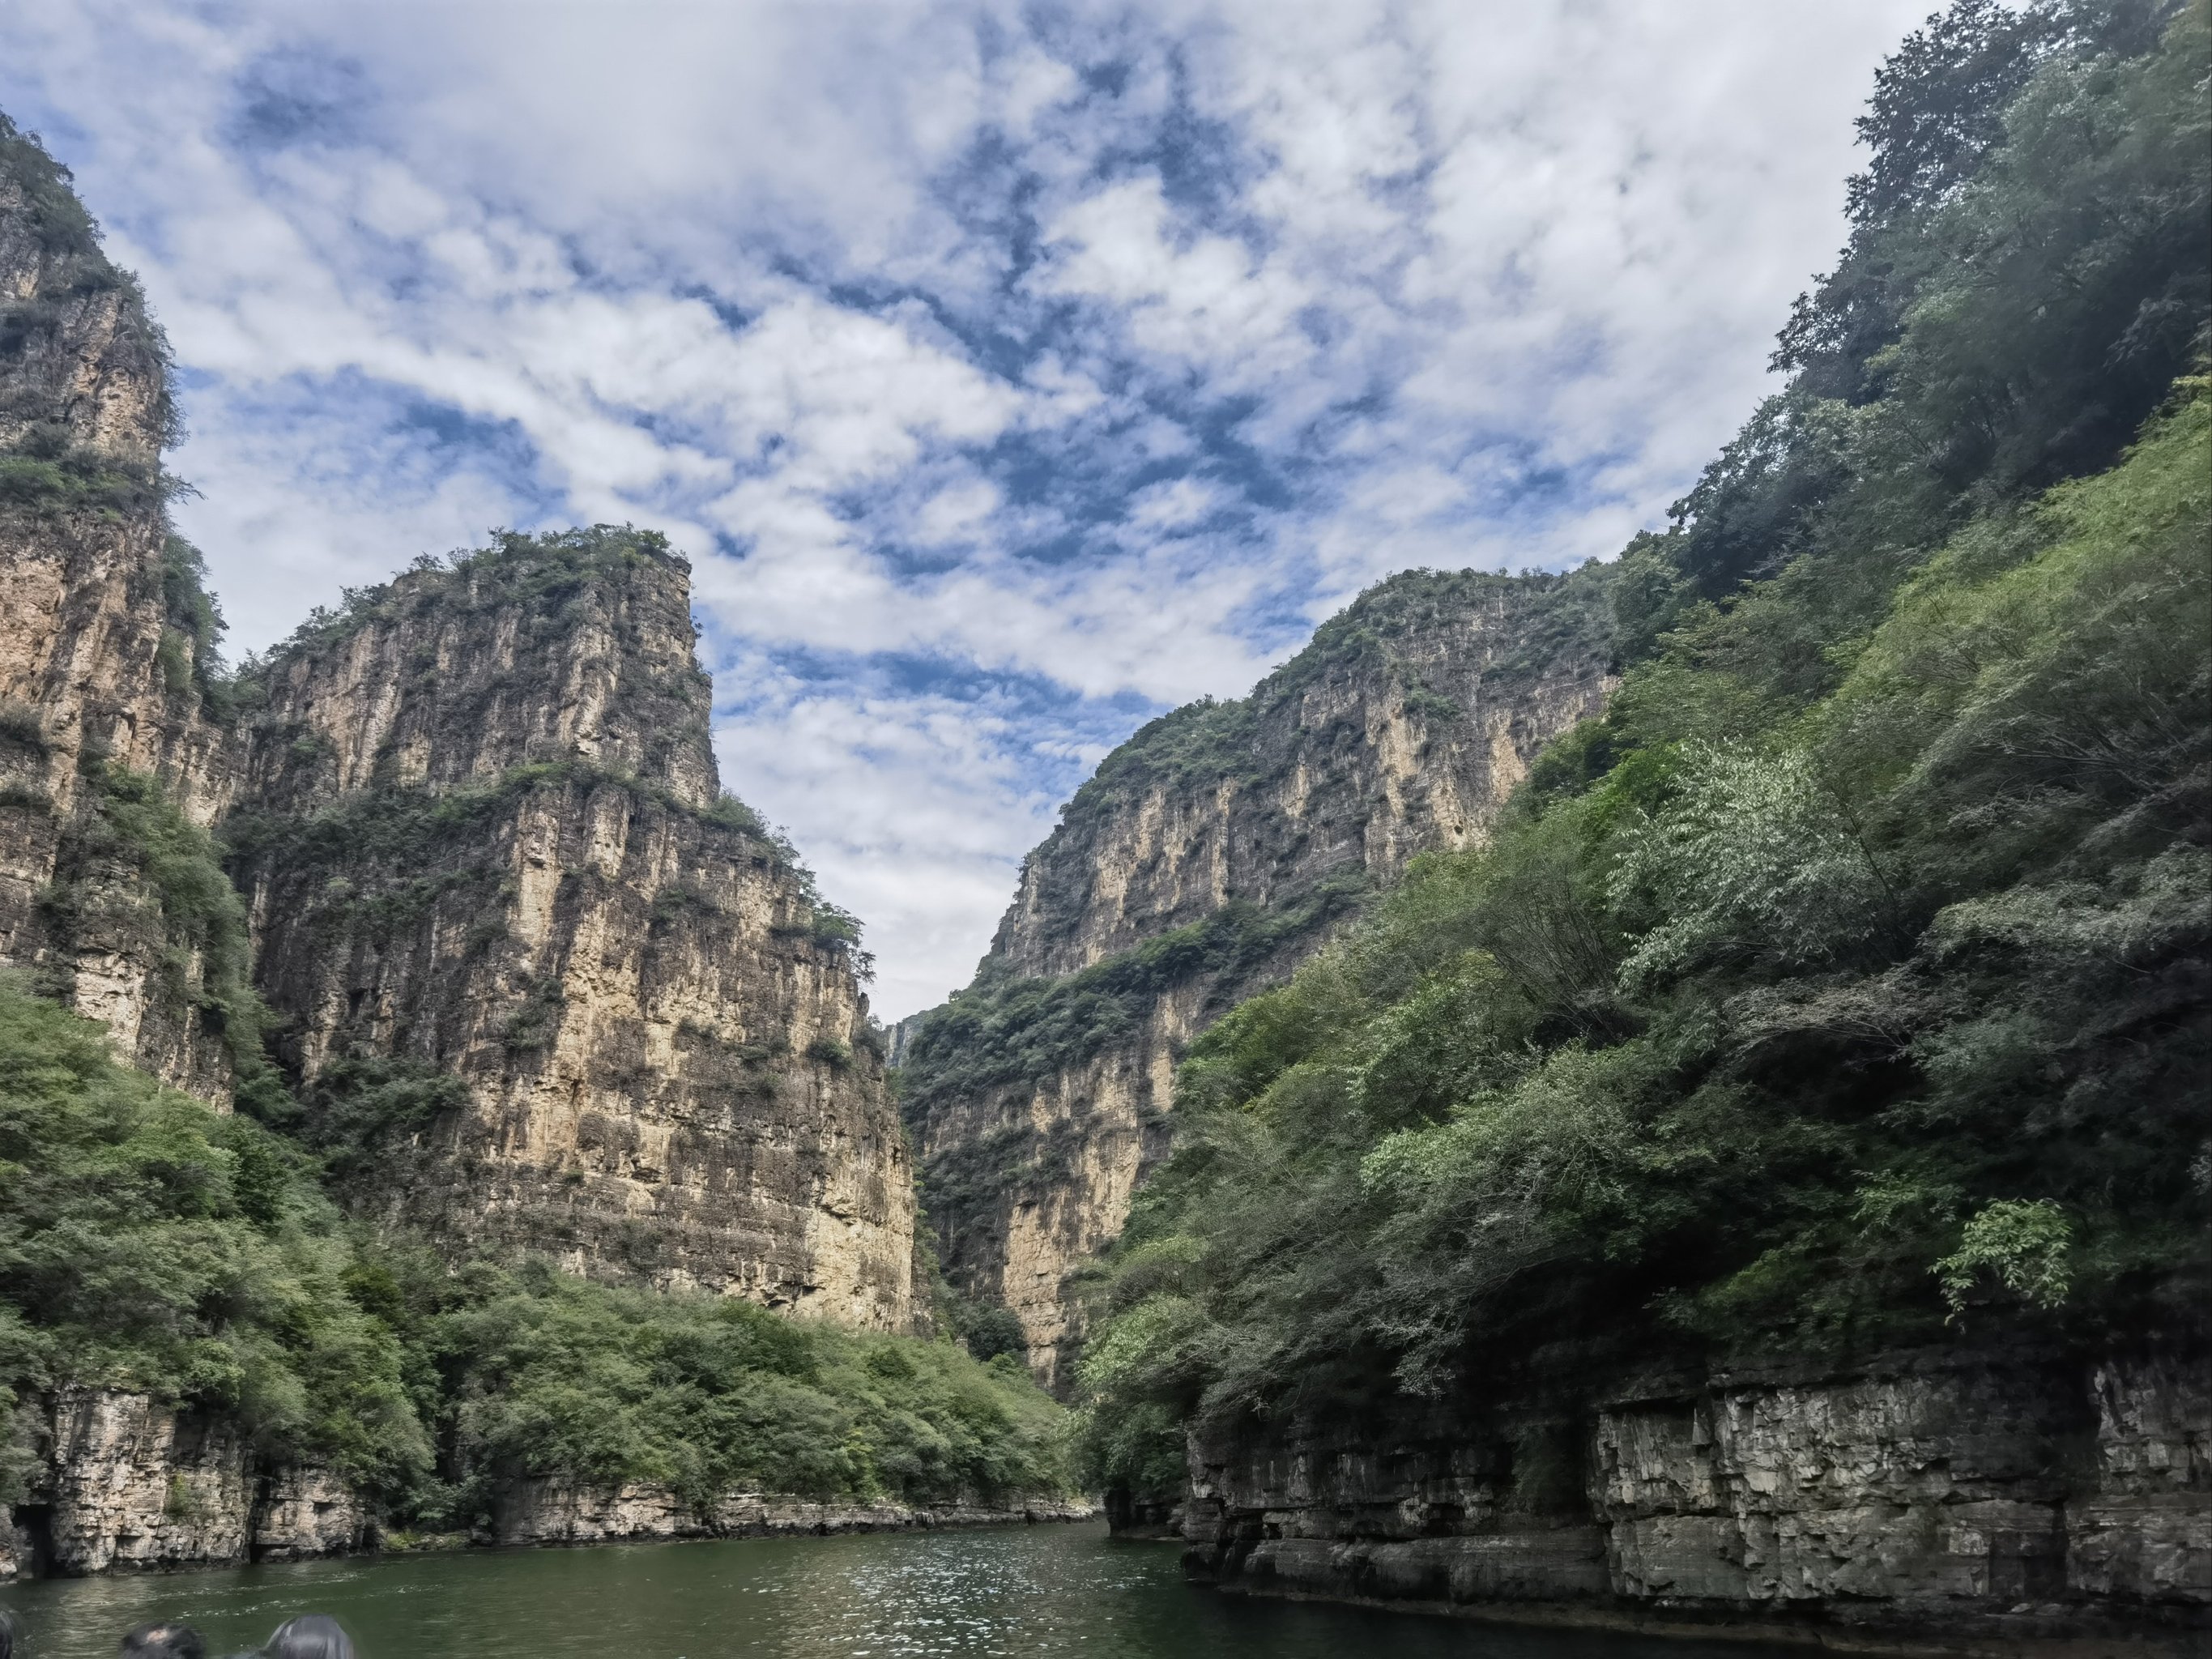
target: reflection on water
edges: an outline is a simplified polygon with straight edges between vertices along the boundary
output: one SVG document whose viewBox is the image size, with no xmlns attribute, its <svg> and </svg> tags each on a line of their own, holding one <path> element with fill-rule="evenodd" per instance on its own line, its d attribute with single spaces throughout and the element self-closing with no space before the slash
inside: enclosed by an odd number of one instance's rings
<svg viewBox="0 0 2212 1659">
<path fill-rule="evenodd" d="M 1742 1644 L 1663 1642 L 1580 1633 L 1512 1631 L 1442 1619 L 1225 1596 L 1185 1584 L 1171 1546 L 1112 1542 L 1096 1524 L 357 1559 L 139 1577 L 42 1582 L 0 1589 L 30 1628 L 27 1659 L 112 1659 L 123 1631 L 153 1618 L 181 1618 L 198 1626 L 219 1654 L 261 1641 L 283 1619 L 307 1611 L 333 1613 L 357 1638 L 363 1659 L 931 1659 L 939 1656 L 1081 1656 L 1083 1659 L 1753 1659 Z"/>
</svg>

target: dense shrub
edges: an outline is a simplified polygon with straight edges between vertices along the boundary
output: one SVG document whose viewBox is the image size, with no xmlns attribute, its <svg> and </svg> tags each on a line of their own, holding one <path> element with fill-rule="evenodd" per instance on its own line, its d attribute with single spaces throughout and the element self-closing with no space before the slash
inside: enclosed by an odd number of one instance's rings
<svg viewBox="0 0 2212 1659">
<path fill-rule="evenodd" d="M 302 1153 L 246 1117 L 225 1117 L 112 1061 L 102 1028 L 60 1011 L 12 977 L 0 978 L 0 1376 L 18 1396 L 66 1382 L 131 1389 L 222 1408 L 244 1425 L 271 1455 L 325 1461 L 350 1478 L 391 1491 L 404 1490 L 428 1470 L 431 1447 L 400 1384 L 402 1355 L 392 1331 L 363 1312 L 343 1290 L 352 1252 Z"/>
</svg>

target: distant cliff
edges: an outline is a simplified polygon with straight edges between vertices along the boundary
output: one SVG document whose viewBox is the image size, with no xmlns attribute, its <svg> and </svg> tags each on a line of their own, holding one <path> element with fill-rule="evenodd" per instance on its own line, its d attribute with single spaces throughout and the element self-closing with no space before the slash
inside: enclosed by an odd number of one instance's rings
<svg viewBox="0 0 2212 1659">
<path fill-rule="evenodd" d="M 1153 722 L 1109 757 L 1065 809 L 1061 823 L 1024 865 L 1019 890 L 972 985 L 902 1032 L 902 1109 L 923 1162 L 925 1204 L 948 1278 L 968 1296 L 1018 1314 L 1039 1377 L 1057 1379 L 1078 1320 L 1069 1279 L 1121 1231 L 1136 1184 L 1167 1146 L 1175 1067 L 1188 1039 L 1243 995 L 1285 976 L 1374 890 L 1421 851 L 1477 841 L 1539 750 L 1604 703 L 1607 627 L 1601 572 L 1565 576 L 1408 572 L 1382 583 L 1322 627 L 1308 647 L 1240 701 L 1191 704 Z"/>
<path fill-rule="evenodd" d="M 912 1321 L 912 1175 L 851 957 L 851 929 L 745 808 L 720 794 L 708 731 L 709 685 L 692 658 L 686 566 L 655 535 L 605 530 L 513 538 L 445 568 L 420 568 L 306 629 L 260 672 L 243 733 L 240 807 L 225 825 L 252 921 L 262 993 L 285 1020 L 278 1048 L 301 1087 L 307 1137 L 332 1151 L 357 1201 L 454 1240 L 527 1245 L 589 1274 L 726 1291 L 866 1328 L 906 1329 Z"/>
</svg>

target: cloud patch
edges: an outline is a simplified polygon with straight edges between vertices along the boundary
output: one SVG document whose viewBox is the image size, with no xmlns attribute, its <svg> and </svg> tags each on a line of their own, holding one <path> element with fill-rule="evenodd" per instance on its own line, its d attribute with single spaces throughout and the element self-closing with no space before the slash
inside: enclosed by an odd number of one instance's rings
<svg viewBox="0 0 2212 1659">
<path fill-rule="evenodd" d="M 338 7 L 88 1 L 69 8 L 9 4 L 0 106 L 47 137 L 149 291 L 176 348 L 190 436 L 173 464 L 203 491 L 182 505 L 244 647 L 268 644 L 317 602 L 490 529 L 623 520 L 664 529 L 692 559 L 726 778 L 792 833 L 834 896 L 869 924 L 884 1014 L 911 1012 L 965 978 L 1011 891 L 1014 865 L 1097 754 L 1165 704 L 1238 693 L 1360 586 L 1407 565 L 1550 568 L 1607 553 L 1662 513 L 1759 393 L 1771 329 L 1838 241 L 1850 119 L 1878 60 L 1924 3 L 1778 9 L 1762 0 L 1471 8 L 1446 0 L 1139 0 L 1137 4 L 580 5 Z"/>
</svg>

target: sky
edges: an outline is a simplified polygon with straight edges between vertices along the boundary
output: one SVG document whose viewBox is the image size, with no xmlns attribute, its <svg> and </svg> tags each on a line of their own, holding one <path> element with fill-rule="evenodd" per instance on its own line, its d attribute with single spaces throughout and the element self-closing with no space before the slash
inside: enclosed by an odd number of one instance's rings
<svg viewBox="0 0 2212 1659">
<path fill-rule="evenodd" d="M 860 916 L 878 963 L 875 1012 L 896 1019 L 965 982 L 1013 891 L 1018 863 L 1101 756 L 1155 714 L 1200 696 L 1237 696 L 1362 587 L 1407 567 L 1553 569 L 1610 555 L 1664 514 L 1768 387 L 1765 361 L 1790 302 L 1840 246 L 1852 126 L 1878 64 L 1931 0 L 1138 0 L 1124 4 L 451 0 L 421 5 L 0 0 L 0 106 L 70 167 L 118 261 L 138 272 L 174 348 L 188 434 L 169 465 L 198 488 L 176 515 L 206 554 L 235 652 L 266 647 L 318 604 L 499 528 L 628 522 L 661 529 L 690 560 L 724 786 L 786 828 L 830 897 Z"/>
</svg>

